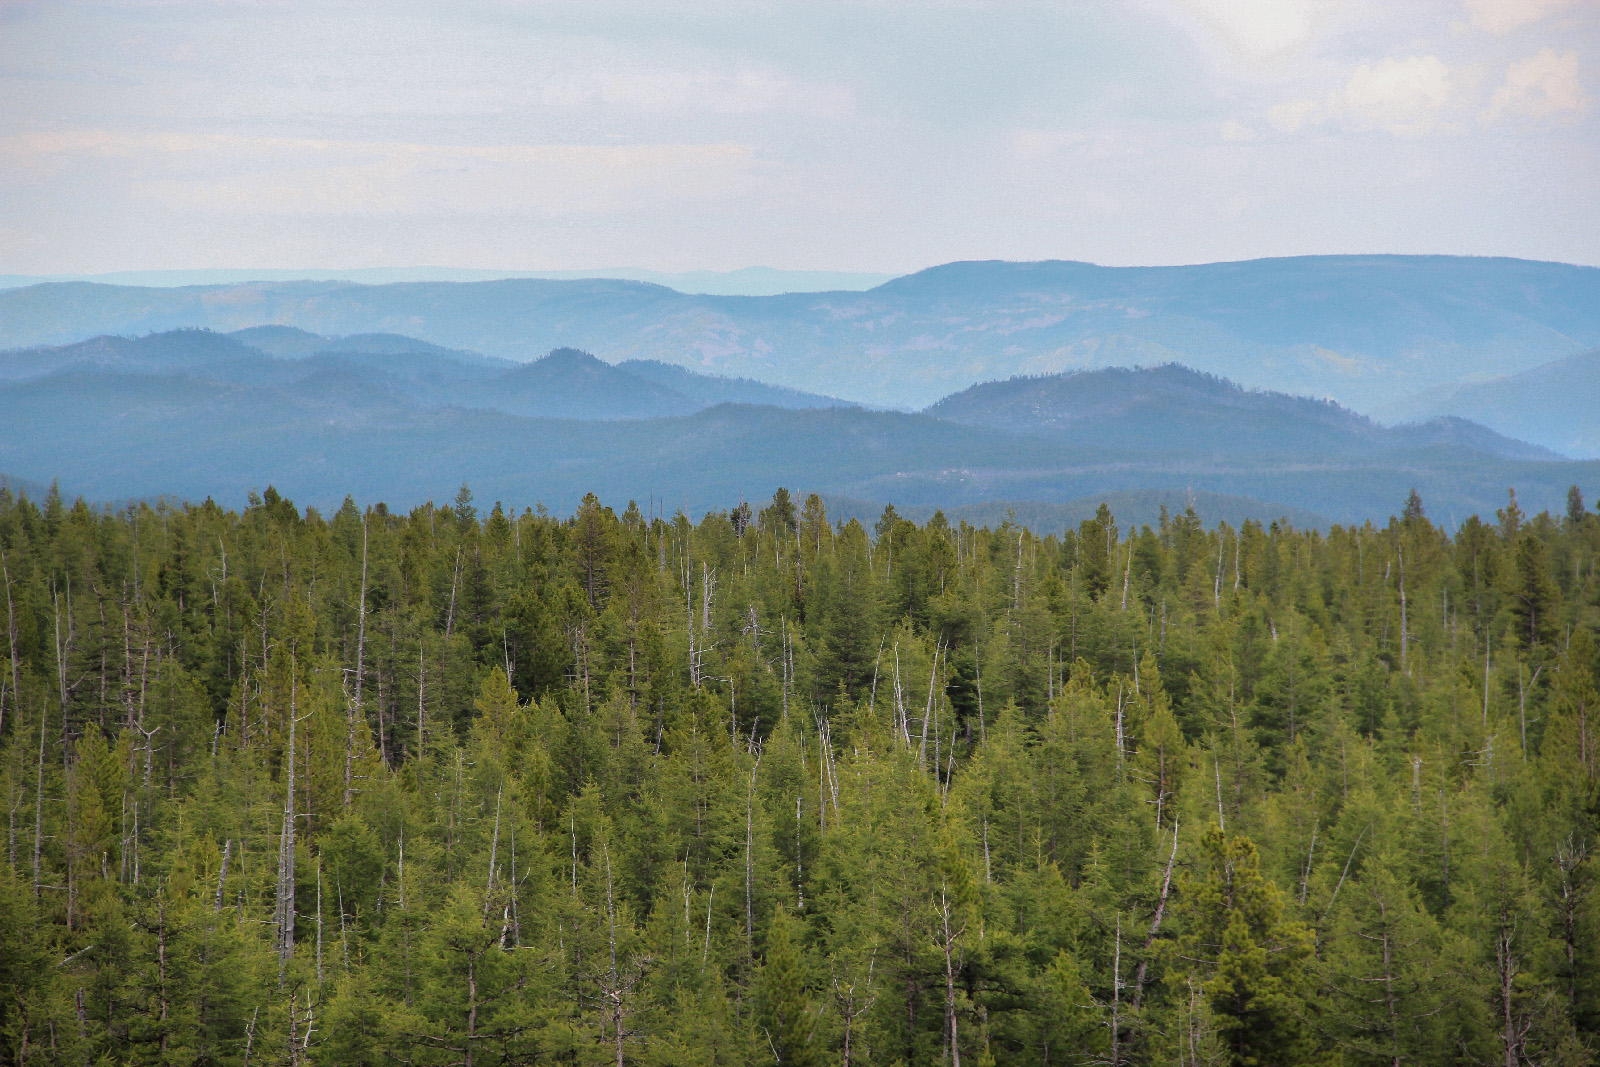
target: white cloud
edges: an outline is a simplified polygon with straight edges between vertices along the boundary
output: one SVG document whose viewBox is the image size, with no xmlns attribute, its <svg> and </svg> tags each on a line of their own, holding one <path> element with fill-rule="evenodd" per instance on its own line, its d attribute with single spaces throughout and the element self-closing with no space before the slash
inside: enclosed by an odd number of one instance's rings
<svg viewBox="0 0 1600 1067">
<path fill-rule="evenodd" d="M 1342 95 L 1342 105 L 1365 122 L 1399 134 L 1425 132 L 1434 126 L 1442 109 L 1450 103 L 1454 91 L 1449 67 L 1435 55 L 1386 59 L 1376 64 L 1362 64 L 1351 76 Z"/>
<path fill-rule="evenodd" d="M 1317 118 L 1322 107 L 1316 100 L 1302 99 L 1279 104 L 1270 108 L 1268 112 L 1268 119 L 1275 127 L 1284 132 L 1294 133 Z"/>
<path fill-rule="evenodd" d="M 1228 120 L 1221 125 L 1220 134 L 1224 141 L 1232 143 L 1243 143 L 1255 140 L 1256 132 L 1252 127 L 1236 120 Z"/>
<path fill-rule="evenodd" d="M 1534 55 L 1510 65 L 1505 83 L 1496 89 L 1488 107 L 1480 116 L 1481 121 L 1490 124 L 1514 117 L 1538 119 L 1581 111 L 1589 102 L 1579 78 L 1578 53 L 1572 49 L 1561 54 L 1548 46 Z"/>
<path fill-rule="evenodd" d="M 1474 27 L 1496 34 L 1505 34 L 1577 4 L 1578 0 L 1464 0 L 1470 20 Z"/>
<path fill-rule="evenodd" d="M 1561 79 L 1507 71 L 1546 45 L 1576 52 L 1586 95 L 1600 98 L 1600 0 L 1370 0 L 944 0 L 823 3 L 807 0 L 472 0 L 459 4 L 188 0 L 34 3 L 0 22 L 0 268 L 38 272 L 197 264 L 307 265 L 440 263 L 504 267 L 781 265 L 900 270 L 956 258 L 1068 258 L 1165 263 L 1324 251 L 1431 251 L 1523 255 L 1600 264 L 1600 198 L 1594 197 L 1596 105 L 1575 113 Z M 189 41 L 195 58 L 171 59 Z"/>
<path fill-rule="evenodd" d="M 856 108 L 849 89 L 828 83 L 793 79 L 772 71 L 748 68 L 732 72 L 661 67 L 632 63 L 621 63 L 597 70 L 572 71 L 568 76 L 552 78 L 539 92 L 545 104 L 573 107 L 597 104 L 634 109 L 654 115 L 746 115 L 774 111 L 829 118 L 848 117 Z"/>
<path fill-rule="evenodd" d="M 1311 0 L 1182 0 L 1185 7 L 1223 35 L 1233 49 L 1253 58 L 1271 57 L 1296 48 L 1311 40 L 1316 12 L 1325 5 Z"/>
<path fill-rule="evenodd" d="M 227 214 L 301 216 L 364 216 L 421 211 L 523 215 L 630 210 L 737 195 L 758 163 L 752 148 L 737 144 L 680 144 L 592 145 L 536 144 L 485 146 L 176 134 L 122 134 L 95 129 L 0 137 L 0 159 L 13 169 L 30 168 L 77 172 L 98 162 L 113 164 L 132 189 L 153 200 L 176 207 Z"/>
</svg>

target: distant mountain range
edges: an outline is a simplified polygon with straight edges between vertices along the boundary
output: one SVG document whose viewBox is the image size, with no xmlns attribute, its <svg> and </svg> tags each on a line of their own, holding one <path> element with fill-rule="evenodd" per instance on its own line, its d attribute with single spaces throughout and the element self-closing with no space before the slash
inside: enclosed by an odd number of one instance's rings
<svg viewBox="0 0 1600 1067">
<path fill-rule="evenodd" d="M 919 409 L 967 385 L 1019 375 L 1177 362 L 1253 387 L 1327 398 L 1368 414 L 1403 397 L 1500 375 L 1520 373 L 1600 347 L 1600 268 L 1501 259 L 1422 256 L 1329 256 L 1171 267 L 1109 268 L 1073 262 L 947 264 L 890 281 L 865 292 L 796 293 L 757 297 L 688 295 L 659 285 L 619 280 L 516 280 L 365 285 L 344 281 L 293 281 L 146 289 L 76 282 L 38 285 L 0 292 L 0 348 L 64 344 L 108 333 L 128 334 L 200 326 L 226 331 L 266 324 L 289 325 L 327 336 L 396 332 L 451 349 L 525 362 L 564 346 L 591 352 L 610 363 L 641 359 L 908 410 Z M 1577 437 L 1582 429 L 1566 426 L 1556 436 Z"/>
<path fill-rule="evenodd" d="M 420 267 L 402 268 L 314 269 L 301 270 L 253 269 L 132 270 L 97 274 L 31 275 L 0 275 L 0 290 L 54 282 L 93 282 L 123 286 L 166 287 L 226 285 L 273 281 L 345 281 L 371 285 L 407 282 L 469 282 L 519 278 L 561 280 L 604 278 L 647 282 L 692 294 L 725 295 L 770 295 L 799 292 L 868 290 L 896 276 L 883 273 L 748 267 L 725 271 L 703 270 L 668 272 L 629 268 L 589 270 L 531 271 Z"/>
<path fill-rule="evenodd" d="M 446 497 L 464 480 L 483 498 L 569 509 L 589 490 L 610 501 L 705 509 L 765 498 L 780 484 L 870 510 L 889 500 L 907 509 L 994 518 L 1010 512 L 1063 523 L 1097 499 L 1120 499 L 1141 514 L 1191 498 L 1225 516 L 1288 517 L 1299 525 L 1383 519 L 1414 485 L 1441 522 L 1494 511 L 1512 485 L 1528 509 L 1562 508 L 1568 485 L 1600 489 L 1600 463 L 1572 462 L 1459 419 L 1388 429 L 1331 403 L 1254 390 L 1179 366 L 1073 373 L 980 384 L 913 414 L 845 406 L 832 398 L 638 360 L 612 365 L 580 351 L 560 348 L 533 362 L 514 363 L 395 334 L 320 335 L 275 325 L 226 334 L 189 330 L 0 353 L 0 472 L 41 484 L 57 477 L 69 491 L 104 500 L 158 495 L 235 500 L 270 483 L 303 504 L 335 505 L 346 493 L 403 506 Z"/>
<path fill-rule="evenodd" d="M 705 375 L 649 361 L 635 361 L 615 366 L 568 347 L 526 364 L 502 360 L 394 334 L 361 334 L 329 338 L 292 327 L 260 326 L 224 334 L 198 329 L 177 330 L 135 338 L 104 336 L 76 344 L 0 353 L 0 383 L 66 375 L 86 384 L 106 375 L 168 375 L 221 386 L 264 388 L 281 392 L 285 400 L 315 402 L 319 410 L 372 413 L 454 406 L 516 415 L 600 419 L 639 419 L 688 414 L 719 403 L 733 401 L 785 408 L 829 407 L 846 404 L 838 399 L 750 381 Z"/>
<path fill-rule="evenodd" d="M 1426 418 L 1446 413 L 1472 419 L 1498 431 L 1544 445 L 1568 456 L 1600 458 L 1600 350 L 1593 350 L 1517 373 L 1481 382 L 1444 386 L 1379 408 L 1377 413 L 1387 418 L 1406 419 Z"/>
</svg>

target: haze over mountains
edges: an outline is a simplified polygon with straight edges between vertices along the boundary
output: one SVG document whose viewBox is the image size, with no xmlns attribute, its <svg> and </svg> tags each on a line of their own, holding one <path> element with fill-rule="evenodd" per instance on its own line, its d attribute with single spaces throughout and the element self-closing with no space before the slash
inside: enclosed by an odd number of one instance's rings
<svg viewBox="0 0 1600 1067">
<path fill-rule="evenodd" d="M 1548 449 L 1506 437 L 1475 423 L 1455 417 L 1438 417 L 1426 422 L 1387 428 L 1332 402 L 1265 391 L 1247 391 L 1222 378 L 1171 364 L 1137 371 L 1117 368 L 985 383 L 952 395 L 925 409 L 928 415 L 964 424 L 1010 430 L 1083 446 L 1109 447 L 1135 454 L 1182 454 L 1190 456 L 1270 456 L 1373 457 L 1441 447 L 1459 447 L 1506 459 L 1545 461 L 1565 459 Z"/>
<path fill-rule="evenodd" d="M 102 499 L 161 495 L 234 499 L 270 483 L 300 502 L 331 507 L 347 493 L 400 506 L 446 497 L 465 478 L 481 497 L 570 509 L 585 492 L 702 510 L 763 497 L 780 484 L 828 493 L 847 513 L 869 514 L 889 500 L 913 513 L 937 508 L 997 522 L 1009 508 L 1048 529 L 1111 495 L 1147 522 L 1161 504 L 1178 507 L 1191 498 L 1229 520 L 1286 516 L 1301 525 L 1384 517 L 1416 486 L 1441 521 L 1494 511 L 1512 485 L 1528 510 L 1562 507 L 1567 486 L 1600 484 L 1600 463 L 1578 463 L 1456 418 L 1390 429 L 1329 402 L 1253 390 L 1181 366 L 1082 372 L 981 383 L 915 414 L 850 407 L 833 398 L 641 360 L 613 365 L 570 347 L 521 364 L 395 334 L 317 335 L 295 328 L 265 325 L 228 335 L 193 329 L 0 354 L 0 471 Z"/>
<path fill-rule="evenodd" d="M 326 336 L 394 332 L 449 348 L 524 362 L 569 345 L 613 363 L 646 358 L 713 374 L 744 377 L 875 405 L 916 410 L 968 385 L 1024 374 L 1177 362 L 1253 387 L 1333 399 L 1359 412 L 1375 413 L 1419 394 L 1523 372 L 1600 347 L 1600 269 L 1506 259 L 1417 256 L 1332 256 L 1154 268 L 1108 268 L 1073 262 L 948 264 L 892 280 L 866 292 L 797 293 L 763 297 L 696 296 L 641 282 L 520 280 L 362 285 L 338 280 L 154 289 L 77 283 L 41 285 L 0 292 L 0 348 L 69 343 L 105 333 L 133 334 L 195 325 L 225 331 L 267 323 L 295 326 Z M 1546 418 L 1522 417 L 1533 441 L 1554 449 L 1583 438 L 1582 426 Z"/>
<path fill-rule="evenodd" d="M 167 377 L 217 385 L 277 390 L 287 398 L 315 398 L 321 410 L 392 411 L 453 406 L 521 415 L 597 419 L 635 419 L 688 414 L 718 403 L 734 401 L 790 408 L 837 406 L 845 401 L 751 381 L 712 377 L 641 360 L 615 366 L 573 349 L 557 349 L 537 361 L 519 363 L 448 348 L 396 334 L 364 334 L 330 339 L 291 327 L 261 326 L 224 334 L 187 329 L 133 338 L 106 336 L 71 345 L 0 353 L 0 383 L 65 375 L 85 385 L 127 375 Z"/>
<path fill-rule="evenodd" d="M 1447 413 L 1475 420 L 1506 434 L 1541 443 L 1569 456 L 1600 457 L 1600 349 L 1583 353 L 1514 374 L 1483 381 L 1444 386 L 1379 407 L 1375 413 L 1385 418 L 1408 419 L 1427 418 Z"/>
<path fill-rule="evenodd" d="M 408 268 L 315 269 L 306 270 L 248 269 L 131 270 L 97 274 L 39 275 L 0 275 L 0 290 L 52 282 L 94 282 L 117 285 L 163 287 L 232 284 L 265 281 L 331 280 L 373 284 L 428 281 L 464 282 L 521 278 L 568 280 L 600 278 L 642 281 L 693 294 L 724 295 L 771 295 L 790 292 L 864 290 L 891 280 L 895 275 L 882 273 L 749 267 L 726 271 L 701 270 L 673 272 L 623 268 L 593 270 L 529 271 L 418 267 Z"/>
</svg>

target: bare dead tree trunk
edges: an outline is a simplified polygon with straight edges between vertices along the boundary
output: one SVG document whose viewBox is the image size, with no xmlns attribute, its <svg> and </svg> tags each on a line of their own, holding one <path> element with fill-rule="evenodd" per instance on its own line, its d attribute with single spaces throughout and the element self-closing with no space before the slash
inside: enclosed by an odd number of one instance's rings
<svg viewBox="0 0 1600 1067">
<path fill-rule="evenodd" d="M 417 718 L 417 757 L 421 758 L 425 750 L 425 661 L 421 640 L 419 635 L 418 711 Z"/>
<path fill-rule="evenodd" d="M 956 969 L 953 956 L 954 942 L 965 932 L 965 924 L 955 931 L 951 930 L 951 906 L 942 888 L 940 916 L 943 936 L 941 944 L 945 965 L 946 989 L 945 1007 L 946 1021 L 946 1035 L 951 1055 L 952 1067 L 960 1067 L 960 1059 L 955 991 L 955 977 Z"/>
<path fill-rule="evenodd" d="M 447 665 L 450 639 L 453 631 L 453 622 L 460 574 L 462 550 L 459 545 L 453 576 L 451 593 L 443 641 L 441 647 L 440 694 L 442 698 L 447 696 Z"/>
<path fill-rule="evenodd" d="M 1111 1067 L 1120 1067 L 1120 1038 L 1121 1008 L 1120 993 L 1122 985 L 1120 977 L 1120 957 L 1121 953 L 1120 932 L 1120 912 L 1117 918 L 1113 973 L 1113 996 L 1111 1030 L 1111 1054 L 1110 1061 Z"/>
<path fill-rule="evenodd" d="M 41 702 L 40 717 L 40 733 L 36 771 L 36 805 L 32 865 L 33 897 L 38 898 L 41 886 L 42 830 L 43 788 L 43 773 L 47 717 Z"/>
<path fill-rule="evenodd" d="M 231 849 L 231 838 L 225 842 L 224 852 L 222 856 L 217 888 L 214 905 L 214 913 L 219 913 L 223 903 L 225 885 L 228 872 Z"/>
<path fill-rule="evenodd" d="M 353 798 L 353 764 L 357 722 L 359 711 L 359 698 L 354 701 L 347 701 L 347 732 L 344 761 L 344 787 L 342 801 L 343 810 L 349 812 Z"/>
<path fill-rule="evenodd" d="M 20 690 L 16 624 L 9 572 L 4 560 L 3 551 L 0 551 L 0 575 L 3 579 L 6 588 L 9 643 L 9 657 L 11 681 L 11 696 L 13 707 L 20 708 Z M 4 702 L 0 700 L 0 735 L 3 735 L 4 717 Z"/>
<path fill-rule="evenodd" d="M 280 987 L 293 952 L 295 912 L 295 822 L 296 742 L 297 713 L 295 675 L 295 658 L 291 654 L 289 728 L 288 746 L 285 753 L 286 783 L 283 823 L 281 832 L 275 912 L 277 949 L 280 966 Z"/>
<path fill-rule="evenodd" d="M 1392 940 L 1387 922 L 1387 911 L 1381 898 L 1378 903 L 1383 929 L 1381 937 L 1384 993 L 1389 1022 L 1389 1034 L 1391 1042 L 1392 1058 L 1391 1067 L 1401 1067 L 1402 1059 L 1398 1041 L 1400 1026 L 1397 999 L 1394 987 L 1397 977 L 1394 973 L 1392 957 Z"/>
<path fill-rule="evenodd" d="M 1162 887 L 1157 905 L 1143 950 L 1143 955 L 1136 969 L 1134 987 L 1133 1008 L 1138 1011 L 1142 1002 L 1142 993 L 1147 975 L 1149 955 L 1164 917 L 1164 912 L 1171 886 L 1173 869 L 1178 843 L 1178 826 L 1175 818 L 1172 849 L 1165 869 Z"/>
<path fill-rule="evenodd" d="M 1402 674 L 1407 672 L 1408 629 L 1407 612 L 1407 600 L 1404 582 L 1403 548 L 1397 548 L 1398 570 L 1398 584 L 1401 616 L 1400 625 L 1400 667 Z"/>
<path fill-rule="evenodd" d="M 753 961 L 753 846 L 754 842 L 753 827 L 753 794 L 757 768 L 752 767 L 750 785 L 747 794 L 746 859 L 745 868 L 745 897 L 747 956 Z"/>
<path fill-rule="evenodd" d="M 623 991 L 618 969 L 616 927 L 612 876 L 608 847 L 604 850 L 607 874 L 607 898 L 610 968 L 610 985 L 609 996 L 611 1001 L 612 1029 L 615 1046 L 615 1057 L 616 1067 L 624 1067 L 624 1041 L 622 995 Z"/>
<path fill-rule="evenodd" d="M 355 675 L 355 697 L 358 708 L 362 703 L 364 672 L 364 634 L 365 628 L 368 549 L 368 532 L 366 520 L 364 515 L 363 520 L 363 543 L 362 570 L 358 616 L 358 637 L 357 660 Z"/>
<path fill-rule="evenodd" d="M 167 987 L 167 974 L 165 948 L 165 915 L 164 901 L 158 906 L 158 964 L 160 1020 L 162 1024 L 160 1045 L 164 1060 L 168 1047 L 169 1033 L 166 1024 L 169 1013 L 169 1003 Z"/>
<path fill-rule="evenodd" d="M 871 977 L 875 964 L 876 948 L 869 958 L 866 980 L 869 994 L 860 1008 L 856 1007 L 856 982 L 851 982 L 846 989 L 841 989 L 836 973 L 832 977 L 835 998 L 838 1003 L 844 1026 L 841 1067 L 850 1067 L 852 1052 L 854 1030 L 856 1021 L 870 1010 L 877 996 L 871 993 Z"/>
<path fill-rule="evenodd" d="M 497 792 L 496 810 L 486 887 L 485 910 L 485 923 L 489 916 L 495 878 L 495 869 L 497 861 L 498 840 L 500 828 L 501 807 L 503 788 Z"/>
<path fill-rule="evenodd" d="M 70 727 L 67 700 L 66 670 L 61 629 L 61 611 L 59 595 L 52 590 L 55 617 L 54 622 L 54 636 L 57 665 L 58 694 L 62 725 L 62 733 L 61 740 L 64 769 L 70 770 L 70 758 L 69 741 Z"/>
<path fill-rule="evenodd" d="M 248 1067 L 251 1053 L 253 1046 L 253 1040 L 257 1018 L 259 1011 L 259 1006 L 253 1007 L 252 1017 L 250 1022 L 246 1029 L 246 1044 L 244 1054 L 244 1066 Z"/>
</svg>

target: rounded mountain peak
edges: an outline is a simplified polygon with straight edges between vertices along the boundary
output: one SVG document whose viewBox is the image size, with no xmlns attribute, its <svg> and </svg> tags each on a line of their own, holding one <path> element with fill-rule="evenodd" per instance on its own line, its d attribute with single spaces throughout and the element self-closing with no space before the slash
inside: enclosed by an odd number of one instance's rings
<svg viewBox="0 0 1600 1067">
<path fill-rule="evenodd" d="M 560 347 L 553 350 L 535 362 L 553 367 L 588 368 L 596 366 L 611 366 L 592 354 L 572 347 Z"/>
</svg>

